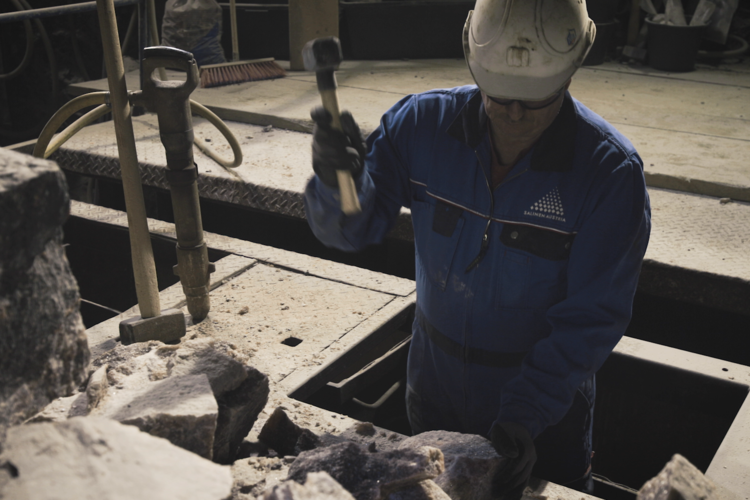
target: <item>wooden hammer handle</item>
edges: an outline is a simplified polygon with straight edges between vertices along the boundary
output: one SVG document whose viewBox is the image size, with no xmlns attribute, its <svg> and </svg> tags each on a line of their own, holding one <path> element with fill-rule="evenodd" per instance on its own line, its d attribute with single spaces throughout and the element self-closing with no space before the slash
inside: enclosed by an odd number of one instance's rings
<svg viewBox="0 0 750 500">
<path fill-rule="evenodd" d="M 341 208 L 345 215 L 353 215 L 361 212 L 361 207 L 358 198 L 355 184 L 350 171 L 346 170 L 336 170 L 341 200 Z M 337 130 L 343 131 L 341 124 L 339 106 L 336 89 L 322 90 L 320 92 L 324 108 L 332 115 L 332 127 Z"/>
</svg>

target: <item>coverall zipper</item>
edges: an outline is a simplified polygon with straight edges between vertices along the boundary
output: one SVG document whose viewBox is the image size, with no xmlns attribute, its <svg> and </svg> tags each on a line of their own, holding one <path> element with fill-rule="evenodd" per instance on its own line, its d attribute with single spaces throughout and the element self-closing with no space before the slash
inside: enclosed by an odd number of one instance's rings
<svg viewBox="0 0 750 500">
<path fill-rule="evenodd" d="M 483 172 L 485 180 L 490 196 L 490 208 L 488 220 L 484 231 L 479 253 L 472 261 L 466 269 L 465 273 L 469 272 L 481 262 L 485 256 L 489 245 L 489 231 L 492 220 L 492 216 L 494 212 L 494 193 L 491 187 L 485 167 L 476 149 L 474 151 Z M 528 166 L 527 168 L 523 170 L 514 176 L 503 180 L 497 187 L 499 187 L 508 182 L 518 177 L 529 170 Z"/>
</svg>

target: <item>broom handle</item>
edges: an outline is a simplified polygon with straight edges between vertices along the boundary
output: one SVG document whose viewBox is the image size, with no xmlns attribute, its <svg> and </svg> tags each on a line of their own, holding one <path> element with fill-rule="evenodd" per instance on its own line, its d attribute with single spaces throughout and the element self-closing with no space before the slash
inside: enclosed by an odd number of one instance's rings
<svg viewBox="0 0 750 500">
<path fill-rule="evenodd" d="M 236 62 L 240 60 L 239 56 L 238 41 L 237 27 L 236 12 L 236 0 L 230 0 L 230 18 L 232 41 L 232 60 Z"/>
</svg>

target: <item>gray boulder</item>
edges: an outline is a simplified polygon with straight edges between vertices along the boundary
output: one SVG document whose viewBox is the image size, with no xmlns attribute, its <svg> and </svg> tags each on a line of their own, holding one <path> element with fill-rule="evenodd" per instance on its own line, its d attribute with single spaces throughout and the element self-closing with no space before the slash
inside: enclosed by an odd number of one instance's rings
<svg viewBox="0 0 750 500">
<path fill-rule="evenodd" d="M 637 500 L 739 500 L 736 495 L 726 490 L 708 478 L 682 455 L 675 454 L 659 474 L 644 484 L 637 494 Z"/>
<path fill-rule="evenodd" d="M 300 453 L 290 468 L 288 478 L 303 483 L 308 473 L 325 471 L 351 493 L 358 500 L 374 500 L 386 497 L 392 493 L 412 486 L 422 481 L 438 477 L 444 470 L 443 456 L 440 450 L 431 447 L 383 452 L 370 452 L 364 447 L 352 442 L 346 442 L 339 444 L 320 448 Z"/>
<path fill-rule="evenodd" d="M 437 485 L 454 500 L 489 500 L 493 498 L 491 494 L 491 480 L 497 470 L 506 460 L 498 455 L 490 441 L 483 437 L 478 435 L 444 431 L 430 431 L 410 437 L 401 442 L 398 449 L 405 450 L 413 450 L 428 446 L 440 449 L 444 455 L 445 471 L 433 480 Z"/>
<path fill-rule="evenodd" d="M 79 310 L 79 292 L 62 247 L 62 225 L 69 213 L 69 199 L 63 174 L 56 164 L 0 148 L 0 263 L 0 367 L 0 444 L 7 428 L 24 421 L 57 397 L 69 395 L 86 377 L 85 369 L 89 361 L 89 351 Z"/>
<path fill-rule="evenodd" d="M 286 481 L 260 496 L 257 500 L 354 500 L 354 497 L 348 492 L 326 472 L 314 472 L 307 475 L 304 485 L 298 483 L 294 481 Z"/>
<path fill-rule="evenodd" d="M 218 412 L 218 406 L 206 374 L 173 376 L 157 381 L 150 381 L 144 384 L 131 384 L 123 390 L 114 390 L 92 410 L 91 415 L 109 418 L 125 424 L 132 425 L 154 436 L 165 438 L 174 444 L 208 459 L 213 457 L 214 435 L 216 431 Z"/>
<path fill-rule="evenodd" d="M 230 468 L 213 463 L 173 445 L 167 441 L 142 432 L 135 427 L 96 417 L 77 417 L 63 422 L 32 424 L 14 427 L 9 430 L 5 451 L 0 455 L 0 462 L 7 465 L 0 468 L 0 498 L 19 500 L 99 500 L 138 500 L 149 498 L 180 500 L 222 500 L 229 497 L 232 484 Z"/>
<path fill-rule="evenodd" d="M 94 369 L 85 392 L 53 403 L 32 419 L 32 421 L 57 421 L 74 416 L 90 414 L 110 418 L 139 427 L 143 431 L 165 438 L 177 445 L 224 464 L 232 463 L 240 444 L 249 431 L 267 400 L 269 392 L 268 378 L 247 364 L 247 357 L 231 348 L 229 344 L 211 339 L 187 340 L 179 345 L 168 345 L 155 341 L 116 347 L 93 361 Z"/>
</svg>

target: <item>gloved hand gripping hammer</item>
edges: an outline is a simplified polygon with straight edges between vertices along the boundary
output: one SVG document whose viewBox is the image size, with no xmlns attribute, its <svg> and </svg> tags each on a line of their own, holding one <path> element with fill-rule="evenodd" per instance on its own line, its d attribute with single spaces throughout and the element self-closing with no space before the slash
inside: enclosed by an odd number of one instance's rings
<svg viewBox="0 0 750 500">
<path fill-rule="evenodd" d="M 331 125 L 335 130 L 342 131 L 339 106 L 336 88 L 337 84 L 334 72 L 338 67 L 343 58 L 339 39 L 335 37 L 329 37 L 308 41 L 302 51 L 304 65 L 306 70 L 316 72 L 317 85 L 319 90 L 324 108 L 332 115 Z M 361 212 L 361 208 L 359 202 L 354 181 L 350 172 L 346 170 L 336 170 L 341 200 L 341 209 L 347 215 L 352 215 Z"/>
</svg>

